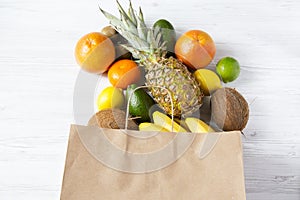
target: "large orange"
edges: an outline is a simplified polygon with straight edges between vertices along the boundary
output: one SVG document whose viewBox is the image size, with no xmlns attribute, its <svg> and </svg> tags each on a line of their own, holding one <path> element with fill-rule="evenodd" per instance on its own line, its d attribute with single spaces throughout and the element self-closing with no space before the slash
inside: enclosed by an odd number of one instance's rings
<svg viewBox="0 0 300 200">
<path fill-rule="evenodd" d="M 86 71 L 93 73 L 97 73 L 97 74 L 105 72 L 109 67 L 114 60 L 115 58 L 115 50 L 114 46 L 112 42 L 109 38 L 102 34 L 97 32 L 93 32 L 83 36 L 83 37 L 79 39 L 75 48 L 75 57 L 78 64 Z"/>
<path fill-rule="evenodd" d="M 212 60 L 214 58 L 216 51 L 215 43 L 214 42 L 210 35 L 203 31 L 199 30 L 190 30 L 182 35 L 177 41 L 175 47 L 175 53 L 178 59 L 180 60 L 190 68 L 193 69 L 197 69 L 206 67 Z"/>
<path fill-rule="evenodd" d="M 128 59 L 124 59 L 116 62 L 109 68 L 108 73 L 108 78 L 111 84 L 116 87 L 124 89 L 126 89 L 128 85 L 135 83 L 136 83 L 140 80 L 141 76 L 141 72 L 138 66 L 134 61 Z"/>
</svg>

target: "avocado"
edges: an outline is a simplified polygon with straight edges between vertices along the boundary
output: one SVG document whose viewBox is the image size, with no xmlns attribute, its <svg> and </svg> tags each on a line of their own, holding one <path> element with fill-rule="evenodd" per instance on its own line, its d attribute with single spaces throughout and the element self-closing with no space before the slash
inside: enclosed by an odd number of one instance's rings
<svg viewBox="0 0 300 200">
<path fill-rule="evenodd" d="M 168 21 L 164 19 L 160 19 L 154 23 L 153 28 L 153 29 L 158 28 L 159 28 L 162 34 L 162 42 L 166 41 L 167 43 L 167 51 L 170 53 L 174 53 L 174 48 L 176 41 L 176 34 L 173 25 Z"/>
<path fill-rule="evenodd" d="M 137 117 L 136 121 L 139 123 L 144 122 L 148 122 L 152 119 L 150 118 L 151 114 L 150 111 L 152 106 L 155 105 L 155 102 L 149 94 L 143 89 L 138 89 L 135 91 L 133 90 L 137 88 L 137 85 L 135 84 L 134 84 L 127 86 L 126 95 L 128 101 L 129 99 L 130 94 L 134 91 L 134 92 L 131 97 L 129 104 L 129 114 L 133 116 L 133 117 Z"/>
</svg>

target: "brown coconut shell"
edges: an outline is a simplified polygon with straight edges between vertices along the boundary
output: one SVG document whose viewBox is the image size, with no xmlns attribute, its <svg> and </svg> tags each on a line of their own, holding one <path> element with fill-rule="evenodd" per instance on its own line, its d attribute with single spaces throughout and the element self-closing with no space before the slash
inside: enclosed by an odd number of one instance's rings
<svg viewBox="0 0 300 200">
<path fill-rule="evenodd" d="M 211 105 L 212 119 L 221 130 L 228 131 L 238 130 L 242 131 L 245 128 L 249 118 L 249 107 L 247 102 L 244 98 L 239 92 L 232 88 L 225 87 L 219 89 L 214 92 L 211 98 Z"/>
<path fill-rule="evenodd" d="M 89 126 L 97 126 L 102 128 L 119 129 L 123 129 L 125 128 L 126 116 L 125 112 L 119 109 L 105 109 L 107 110 L 102 110 L 98 112 L 94 115 L 91 118 L 88 123 Z M 129 119 L 128 124 L 128 129 L 133 130 L 138 130 L 138 126 L 137 125 L 133 120 Z"/>
</svg>

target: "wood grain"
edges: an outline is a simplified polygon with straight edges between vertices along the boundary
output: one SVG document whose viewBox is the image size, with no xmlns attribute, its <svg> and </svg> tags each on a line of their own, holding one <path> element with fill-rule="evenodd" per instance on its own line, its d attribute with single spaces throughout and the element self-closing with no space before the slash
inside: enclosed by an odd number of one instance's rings
<svg viewBox="0 0 300 200">
<path fill-rule="evenodd" d="M 78 39 L 86 33 L 99 30 L 108 23 L 98 10 L 98 4 L 110 11 L 116 13 L 115 4 L 108 0 L 93 1 L 65 0 L 39 1 L 1 0 L 0 5 L 0 130 L 0 199 L 10 200 L 14 199 L 59 199 L 68 137 L 69 126 L 73 122 L 73 95 L 74 87 L 79 70 L 73 55 L 74 47 Z M 218 50 L 214 63 L 223 56 L 235 56 L 242 65 L 241 75 L 235 83 L 229 84 L 242 93 L 250 104 L 250 120 L 245 131 L 244 146 L 244 153 L 247 199 L 252 200 L 262 199 L 267 200 L 300 200 L 300 139 L 299 135 L 300 109 L 300 67 L 300 36 L 300 2 L 295 0 L 247 0 L 243 1 L 231 0 L 213 0 L 159 1 L 155 0 L 143 1 L 133 0 L 133 4 L 143 6 L 147 23 L 151 24 L 159 18 L 166 18 L 172 21 L 177 31 L 181 33 L 190 29 L 201 29 L 207 31 L 214 38 Z M 119 1 L 126 4 L 126 0 Z"/>
</svg>

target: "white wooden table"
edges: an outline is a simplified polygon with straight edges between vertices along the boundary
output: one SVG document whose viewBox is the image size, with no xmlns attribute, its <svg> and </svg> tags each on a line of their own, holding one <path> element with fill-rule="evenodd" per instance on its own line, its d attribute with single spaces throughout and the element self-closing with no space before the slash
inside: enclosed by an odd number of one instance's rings
<svg viewBox="0 0 300 200">
<path fill-rule="evenodd" d="M 69 131 L 69 126 L 73 121 L 73 90 L 79 70 L 73 55 L 75 44 L 80 37 L 89 32 L 98 31 L 108 23 L 98 10 L 98 4 L 112 12 L 116 11 L 114 2 L 109 0 L 63 0 L 42 1 L 34 0 L 0 0 L 0 200 L 18 200 L 25 199 L 36 200 L 59 199 Z M 217 54 L 215 60 L 230 55 L 238 59 L 242 66 L 241 77 L 233 84 L 249 101 L 251 110 L 249 123 L 245 131 L 244 148 L 244 156 L 247 200 L 300 200 L 300 138 L 299 134 L 300 116 L 300 11 L 300 2 L 296 0 L 208 0 L 160 1 L 156 0 L 142 1 L 133 0 L 133 4 L 143 6 L 148 25 L 160 18 L 166 18 L 172 22 L 178 31 L 201 29 L 211 34 L 217 44 Z"/>
</svg>

